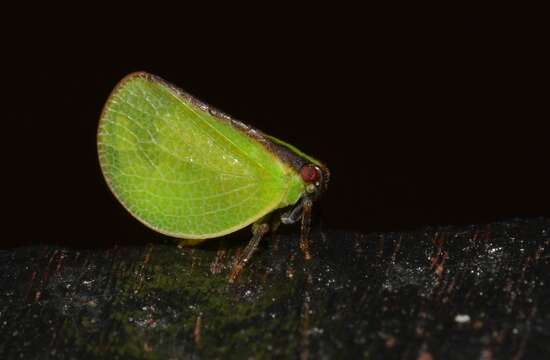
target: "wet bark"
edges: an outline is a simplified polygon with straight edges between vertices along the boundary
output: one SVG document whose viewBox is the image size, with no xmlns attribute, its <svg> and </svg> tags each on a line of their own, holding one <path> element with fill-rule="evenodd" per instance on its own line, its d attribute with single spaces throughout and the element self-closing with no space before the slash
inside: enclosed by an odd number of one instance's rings
<svg viewBox="0 0 550 360">
<path fill-rule="evenodd" d="M 146 246 L 117 246 L 106 249 L 81 249 L 47 245 L 0 250 L 0 353 L 2 359 L 95 358 L 177 359 L 198 358 L 285 358 L 458 359 L 550 359 L 550 220 L 534 218 L 476 226 L 425 228 L 410 232 L 365 234 L 315 229 L 310 246 L 312 260 L 304 261 L 296 235 L 269 235 L 235 284 L 229 284 L 227 280 L 231 265 L 242 247 L 227 246 L 227 240 L 216 241 L 203 248 L 179 248 L 170 240 L 156 241 Z"/>
</svg>

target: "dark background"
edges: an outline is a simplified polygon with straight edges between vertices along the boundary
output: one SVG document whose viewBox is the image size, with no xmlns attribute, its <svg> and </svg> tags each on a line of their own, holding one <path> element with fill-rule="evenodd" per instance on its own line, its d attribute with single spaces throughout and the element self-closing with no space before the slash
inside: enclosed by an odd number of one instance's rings
<svg viewBox="0 0 550 360">
<path fill-rule="evenodd" d="M 130 217 L 111 195 L 102 178 L 96 156 L 95 133 L 101 108 L 114 85 L 129 72 L 144 70 L 160 76 L 228 114 L 292 144 L 325 162 L 332 171 L 331 187 L 319 206 L 324 226 L 363 231 L 400 230 L 431 224 L 483 223 L 513 217 L 549 216 L 550 198 L 548 155 L 548 86 L 544 54 L 547 48 L 535 21 L 511 10 L 505 15 L 497 11 L 416 9 L 303 8 L 262 9 L 253 15 L 230 16 L 205 10 L 176 14 L 174 9 L 159 9 L 163 17 L 144 8 L 111 19 L 104 12 L 86 22 L 86 9 L 61 20 L 44 15 L 11 29 L 4 47 L 4 75 L 5 171 L 9 224 L 15 235 L 2 237 L 3 245 L 49 242 L 90 246 L 118 243 L 148 242 L 155 234 Z"/>
</svg>

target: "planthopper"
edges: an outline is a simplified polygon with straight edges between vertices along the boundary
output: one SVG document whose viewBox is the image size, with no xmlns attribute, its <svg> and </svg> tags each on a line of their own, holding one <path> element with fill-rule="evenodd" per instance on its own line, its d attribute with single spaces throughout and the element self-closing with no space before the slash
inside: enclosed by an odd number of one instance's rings
<svg viewBox="0 0 550 360">
<path fill-rule="evenodd" d="M 234 281 L 256 249 L 262 237 L 281 223 L 290 224 L 301 221 L 300 247 L 306 259 L 310 258 L 308 244 L 312 205 L 328 187 L 329 169 L 319 161 L 303 153 L 295 147 L 235 119 L 199 101 L 183 91 L 158 77 L 144 72 L 128 74 L 115 88 L 104 106 L 98 126 L 97 142 L 100 165 L 107 184 L 120 203 L 139 221 L 156 231 L 182 240 L 185 245 L 196 245 L 208 239 L 224 236 L 252 224 L 252 238 L 233 266 L 229 280 Z"/>
</svg>

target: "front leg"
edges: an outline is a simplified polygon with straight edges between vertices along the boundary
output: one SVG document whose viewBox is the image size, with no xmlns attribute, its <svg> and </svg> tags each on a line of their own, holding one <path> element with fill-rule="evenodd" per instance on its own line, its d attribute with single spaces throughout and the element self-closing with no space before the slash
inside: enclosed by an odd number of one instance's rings
<svg viewBox="0 0 550 360">
<path fill-rule="evenodd" d="M 303 197 L 295 206 L 281 215 L 280 220 L 283 224 L 292 224 L 300 220 L 301 220 L 300 243 L 300 248 L 303 253 L 306 260 L 311 260 L 311 255 L 309 251 L 309 240 L 311 225 L 311 217 L 313 202 L 310 197 Z"/>
<path fill-rule="evenodd" d="M 309 239 L 311 227 L 311 217 L 312 207 L 313 203 L 312 203 L 311 199 L 307 198 L 303 202 L 302 207 L 303 207 L 301 220 L 300 247 L 304 255 L 305 260 L 310 260 L 311 256 L 309 250 Z"/>
</svg>

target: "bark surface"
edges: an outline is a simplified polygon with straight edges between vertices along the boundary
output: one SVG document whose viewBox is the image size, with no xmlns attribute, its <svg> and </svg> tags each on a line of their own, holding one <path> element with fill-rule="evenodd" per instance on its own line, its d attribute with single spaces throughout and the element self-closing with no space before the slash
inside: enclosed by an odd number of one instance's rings
<svg viewBox="0 0 550 360">
<path fill-rule="evenodd" d="M 73 359 L 103 358 L 138 359 L 239 358 L 290 358 L 313 359 L 329 358 L 412 359 L 550 359 L 550 220 L 542 218 L 457 227 L 431 227 L 408 232 L 364 234 L 317 229 L 312 234 L 310 249 L 312 260 L 304 261 L 296 234 L 268 236 L 234 285 L 226 281 L 232 264 L 245 242 L 236 246 L 227 239 L 213 242 L 202 248 L 180 248 L 169 239 L 155 240 L 147 246 L 117 246 L 106 249 L 82 249 L 48 245 L 0 249 L 0 354 L 2 359 Z"/>
</svg>

